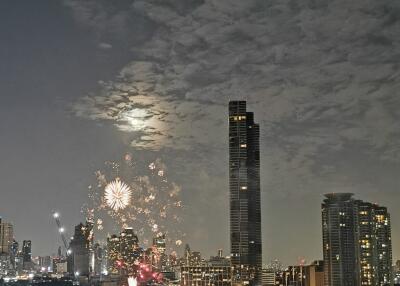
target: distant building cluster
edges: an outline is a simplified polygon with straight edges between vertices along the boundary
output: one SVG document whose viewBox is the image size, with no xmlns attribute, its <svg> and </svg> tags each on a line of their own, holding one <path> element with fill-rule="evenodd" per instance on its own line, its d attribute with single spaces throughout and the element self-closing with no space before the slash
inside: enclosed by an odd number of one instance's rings
<svg viewBox="0 0 400 286">
<path fill-rule="evenodd" d="M 14 231 L 12 223 L 7 222 L 0 218 L 0 277 L 4 277 L 9 276 L 20 274 L 26 274 L 33 270 L 36 264 L 34 262 L 32 258 L 32 244 L 30 240 L 24 240 L 21 249 L 19 244 L 14 238 Z"/>
</svg>

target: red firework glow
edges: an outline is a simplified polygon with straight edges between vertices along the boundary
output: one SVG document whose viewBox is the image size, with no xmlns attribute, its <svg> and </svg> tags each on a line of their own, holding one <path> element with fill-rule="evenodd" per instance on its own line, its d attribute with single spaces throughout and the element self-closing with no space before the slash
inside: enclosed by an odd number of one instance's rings
<svg viewBox="0 0 400 286">
<path fill-rule="evenodd" d="M 149 282 L 158 283 L 162 283 L 163 279 L 163 277 L 162 273 L 157 272 L 153 270 L 152 266 L 143 262 L 138 264 L 132 268 L 131 267 L 131 271 L 129 271 L 127 266 L 123 261 L 119 260 L 116 263 L 117 267 L 128 274 L 133 276 L 136 280 L 138 285 L 143 285 L 148 283 Z"/>
<path fill-rule="evenodd" d="M 146 263 L 141 263 L 138 268 L 137 273 L 137 279 L 138 283 L 142 283 L 152 281 L 160 283 L 162 282 L 162 278 L 163 278 L 162 274 L 157 272 L 153 272 L 152 269 L 151 265 L 145 264 Z"/>
</svg>

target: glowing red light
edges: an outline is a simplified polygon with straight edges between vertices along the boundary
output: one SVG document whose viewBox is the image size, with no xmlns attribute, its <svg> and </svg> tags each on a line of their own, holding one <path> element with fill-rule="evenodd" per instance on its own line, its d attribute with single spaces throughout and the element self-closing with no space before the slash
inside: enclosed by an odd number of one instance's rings
<svg viewBox="0 0 400 286">
<path fill-rule="evenodd" d="M 120 267 L 124 264 L 123 263 L 122 261 L 118 261 L 116 262 L 118 267 Z"/>
</svg>

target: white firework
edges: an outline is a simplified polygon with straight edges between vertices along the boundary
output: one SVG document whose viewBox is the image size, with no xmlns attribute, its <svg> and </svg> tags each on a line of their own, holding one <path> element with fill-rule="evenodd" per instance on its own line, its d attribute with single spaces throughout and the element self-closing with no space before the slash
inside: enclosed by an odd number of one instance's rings
<svg viewBox="0 0 400 286">
<path fill-rule="evenodd" d="M 128 206 L 131 200 L 131 196 L 132 192 L 129 186 L 123 182 L 118 178 L 108 184 L 105 188 L 105 194 L 104 196 L 106 204 L 115 211 L 117 211 L 122 210 Z"/>
</svg>

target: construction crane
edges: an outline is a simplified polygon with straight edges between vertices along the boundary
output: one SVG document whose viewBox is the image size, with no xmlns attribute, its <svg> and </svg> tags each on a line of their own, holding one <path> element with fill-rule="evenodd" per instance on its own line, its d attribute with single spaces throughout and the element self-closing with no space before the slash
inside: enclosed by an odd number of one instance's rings
<svg viewBox="0 0 400 286">
<path fill-rule="evenodd" d="M 54 218 L 58 228 L 58 231 L 61 237 L 62 241 L 64 245 L 64 247 L 68 255 L 68 251 L 69 249 L 67 241 L 65 237 L 65 228 L 61 225 L 60 218 L 60 214 L 57 212 L 53 212 L 53 218 Z"/>
</svg>

